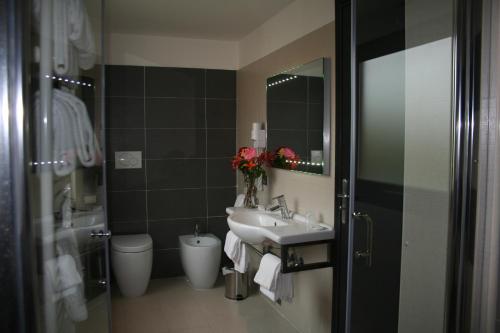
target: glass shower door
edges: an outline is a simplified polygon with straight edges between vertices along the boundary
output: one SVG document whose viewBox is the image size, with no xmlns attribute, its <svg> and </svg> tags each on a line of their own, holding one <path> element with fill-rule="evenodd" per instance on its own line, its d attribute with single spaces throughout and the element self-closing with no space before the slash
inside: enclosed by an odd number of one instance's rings
<svg viewBox="0 0 500 333">
<path fill-rule="evenodd" d="M 45 332 L 109 332 L 109 303 L 107 241 L 110 235 L 107 230 L 104 155 L 104 138 L 102 38 L 102 0 L 32 0 L 32 6 L 30 34 L 31 46 L 29 92 L 32 107 L 28 118 L 30 133 L 29 156 L 31 164 L 28 180 L 32 221 L 35 231 L 35 240 L 39 302 L 39 330 Z"/>
<path fill-rule="evenodd" d="M 352 258 L 350 311 L 349 326 L 352 333 L 385 332 L 443 332 L 445 327 L 450 199 L 453 109 L 452 42 L 453 1 L 446 0 L 432 1 L 378 1 L 358 0 L 355 7 L 356 29 L 356 117 L 352 153 L 354 164 L 351 175 L 354 185 L 354 205 L 350 220 L 352 231 Z"/>
</svg>

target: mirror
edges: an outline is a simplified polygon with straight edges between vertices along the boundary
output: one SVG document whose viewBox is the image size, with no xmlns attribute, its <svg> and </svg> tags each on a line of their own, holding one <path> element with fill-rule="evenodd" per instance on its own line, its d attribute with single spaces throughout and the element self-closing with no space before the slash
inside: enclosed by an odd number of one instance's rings
<svg viewBox="0 0 500 333">
<path fill-rule="evenodd" d="M 280 157 L 284 151 L 286 156 L 274 160 L 273 167 L 316 174 L 329 175 L 330 171 L 330 72 L 330 61 L 326 58 L 321 58 L 282 72 L 267 79 L 267 149 L 272 153 L 276 153 L 281 148 Z M 291 151 L 282 149 L 284 147 L 290 148 L 298 156 L 294 159 Z"/>
</svg>

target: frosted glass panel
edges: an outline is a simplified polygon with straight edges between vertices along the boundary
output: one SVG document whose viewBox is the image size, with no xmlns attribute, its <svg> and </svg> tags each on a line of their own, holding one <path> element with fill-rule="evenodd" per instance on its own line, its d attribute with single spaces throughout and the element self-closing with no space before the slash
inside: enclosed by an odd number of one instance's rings
<svg viewBox="0 0 500 333">
<path fill-rule="evenodd" d="M 403 181 L 404 124 L 405 90 L 404 73 L 405 61 L 404 52 L 398 52 L 363 62 L 360 66 L 360 109 L 364 111 L 360 116 L 359 128 L 360 132 L 359 155 L 360 161 L 358 175 L 361 179 L 383 183 L 402 185 Z"/>
</svg>

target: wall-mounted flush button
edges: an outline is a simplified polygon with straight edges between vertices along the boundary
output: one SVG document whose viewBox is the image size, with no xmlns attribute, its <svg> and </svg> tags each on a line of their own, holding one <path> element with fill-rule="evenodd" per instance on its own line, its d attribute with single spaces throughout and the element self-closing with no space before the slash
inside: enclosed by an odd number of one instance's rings
<svg viewBox="0 0 500 333">
<path fill-rule="evenodd" d="M 115 169 L 138 169 L 142 168 L 142 151 L 119 151 L 115 153 Z"/>
</svg>

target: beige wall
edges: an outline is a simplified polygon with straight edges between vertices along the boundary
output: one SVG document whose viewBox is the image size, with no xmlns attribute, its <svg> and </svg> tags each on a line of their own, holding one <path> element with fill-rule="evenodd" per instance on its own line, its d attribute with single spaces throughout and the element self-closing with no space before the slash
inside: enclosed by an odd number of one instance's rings
<svg viewBox="0 0 500 333">
<path fill-rule="evenodd" d="M 260 26 L 239 41 L 239 64 L 240 68 L 245 66 L 286 45 L 334 20 L 334 0 L 296 0 L 287 6 Z"/>
<path fill-rule="evenodd" d="M 106 37 L 107 64 L 121 65 L 153 66 L 221 69 L 227 69 L 234 70 L 238 68 L 238 43 L 233 41 L 224 41 L 200 39 L 179 38 L 175 37 L 126 34 L 111 34 Z"/>
<path fill-rule="evenodd" d="M 322 57 L 328 57 L 332 59 L 332 96 L 334 96 L 334 26 L 332 22 L 239 70 L 237 74 L 237 146 L 250 145 L 250 132 L 252 122 L 266 122 L 266 78 L 278 72 L 313 60 Z M 303 333 L 315 333 L 330 332 L 331 317 L 332 269 L 322 269 L 305 272 L 294 273 L 295 295 L 292 305 L 286 303 L 277 307 L 291 323 Z M 259 194 L 261 201 L 265 203 L 268 197 L 285 193 L 290 209 L 303 213 L 310 211 L 316 213 L 323 222 L 333 225 L 334 221 L 334 176 L 332 167 L 330 176 L 323 176 L 306 174 L 275 169 L 269 170 L 269 185 L 264 192 Z M 334 113 L 332 108 L 332 139 L 334 136 Z M 242 192 L 241 182 L 239 182 L 239 192 Z M 332 97 L 332 107 L 336 103 Z M 332 150 L 332 166 L 334 159 Z M 330 145 L 334 148 L 334 142 Z"/>
<path fill-rule="evenodd" d="M 228 69 L 232 70 L 241 68 L 311 32 L 334 20 L 334 0 L 296 0 L 240 40 L 232 41 L 197 39 L 147 35 L 114 33 L 107 35 L 106 42 L 107 64 L 120 65 L 155 66 L 174 67 Z"/>
</svg>

